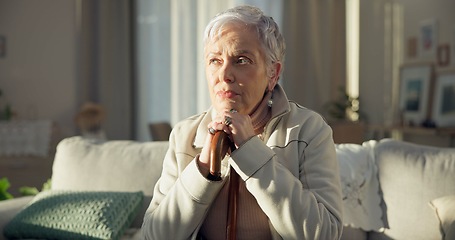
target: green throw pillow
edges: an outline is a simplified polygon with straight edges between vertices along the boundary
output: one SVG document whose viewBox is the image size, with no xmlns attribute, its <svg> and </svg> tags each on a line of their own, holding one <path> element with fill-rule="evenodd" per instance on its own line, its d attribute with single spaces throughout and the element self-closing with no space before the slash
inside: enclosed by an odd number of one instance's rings
<svg viewBox="0 0 455 240">
<path fill-rule="evenodd" d="M 4 235 L 8 238 L 68 239 L 119 239 L 128 226 L 130 225 L 142 204 L 143 196 L 143 192 L 122 192 L 64 191 L 50 190 L 38 194 L 31 203 L 12 219 L 4 229 Z"/>
</svg>

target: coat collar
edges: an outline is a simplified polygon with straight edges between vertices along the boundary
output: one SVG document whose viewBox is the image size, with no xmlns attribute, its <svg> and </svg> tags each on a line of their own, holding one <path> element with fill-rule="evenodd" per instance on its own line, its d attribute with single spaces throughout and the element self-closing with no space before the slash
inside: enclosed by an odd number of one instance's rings
<svg viewBox="0 0 455 240">
<path fill-rule="evenodd" d="M 212 115 L 215 114 L 215 111 L 213 107 L 211 106 L 205 113 L 202 119 L 197 128 L 195 137 L 194 142 L 193 144 L 195 148 L 202 148 L 205 142 L 206 137 L 208 133 L 208 127 L 207 129 L 208 124 L 212 121 Z"/>
</svg>

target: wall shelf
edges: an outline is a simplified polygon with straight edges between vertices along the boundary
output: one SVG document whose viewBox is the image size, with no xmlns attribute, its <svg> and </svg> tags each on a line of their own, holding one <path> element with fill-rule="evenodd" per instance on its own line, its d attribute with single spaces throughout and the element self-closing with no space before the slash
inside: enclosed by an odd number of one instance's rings
<svg viewBox="0 0 455 240">
<path fill-rule="evenodd" d="M 433 128 L 416 127 L 408 126 L 392 126 L 372 125 L 368 125 L 368 131 L 372 139 L 392 138 L 405 141 L 434 146 L 443 147 L 455 147 L 455 127 Z"/>
</svg>

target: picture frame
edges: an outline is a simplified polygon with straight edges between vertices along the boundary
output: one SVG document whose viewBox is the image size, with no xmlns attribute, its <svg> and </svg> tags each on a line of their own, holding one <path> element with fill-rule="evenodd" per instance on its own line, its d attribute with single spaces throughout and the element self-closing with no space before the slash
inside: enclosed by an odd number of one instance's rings
<svg viewBox="0 0 455 240">
<path fill-rule="evenodd" d="M 436 125 L 436 127 L 455 127 L 455 69 L 447 70 L 438 74 L 437 79 L 436 77 L 434 96 L 433 105 L 432 110 L 433 108 L 432 118 Z"/>
<path fill-rule="evenodd" d="M 455 28 L 453 28 L 451 35 L 451 53 L 452 59 L 454 59 L 455 59 Z M 455 67 L 455 61 L 453 60 L 451 61 L 451 66 Z"/>
<path fill-rule="evenodd" d="M 451 55 L 450 49 L 450 45 L 448 44 L 442 44 L 438 46 L 437 55 L 437 60 L 438 66 L 443 67 L 448 66 L 450 62 L 450 53 Z"/>
<path fill-rule="evenodd" d="M 436 19 L 428 19 L 423 21 L 422 21 L 420 25 L 419 46 L 419 56 L 422 57 L 430 57 L 434 58 L 435 57 L 437 52 L 438 40 L 437 38 L 438 34 L 437 23 Z"/>
<path fill-rule="evenodd" d="M 400 102 L 400 111 L 402 114 L 403 125 L 416 126 L 421 125 L 431 117 L 431 96 L 433 84 L 434 72 L 434 66 L 430 63 L 415 63 L 413 64 L 408 64 L 400 66 Z"/>
<path fill-rule="evenodd" d="M 2 35 L 0 35 L 0 58 L 2 58 L 6 57 L 6 37 Z"/>
<path fill-rule="evenodd" d="M 408 58 L 413 58 L 417 57 L 417 39 L 416 37 L 412 37 L 408 39 L 407 44 L 407 54 Z"/>
</svg>

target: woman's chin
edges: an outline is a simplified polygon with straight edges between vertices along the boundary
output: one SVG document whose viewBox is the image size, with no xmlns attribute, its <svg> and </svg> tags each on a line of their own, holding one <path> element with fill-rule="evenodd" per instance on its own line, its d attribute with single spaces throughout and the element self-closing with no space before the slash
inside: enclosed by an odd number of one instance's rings
<svg viewBox="0 0 455 240">
<path fill-rule="evenodd" d="M 234 109 L 240 112 L 239 106 L 236 104 L 232 103 L 228 103 L 222 102 L 224 103 L 216 103 L 215 106 L 216 110 L 219 111 L 228 111 L 232 109 Z"/>
</svg>

